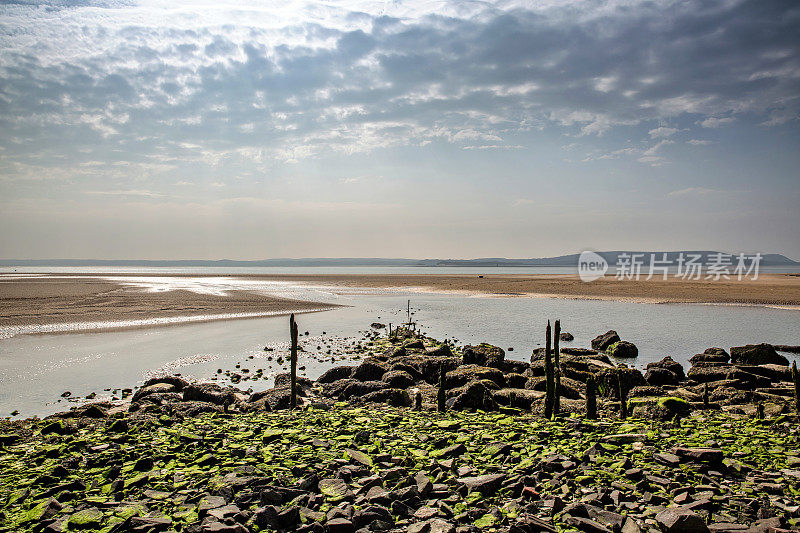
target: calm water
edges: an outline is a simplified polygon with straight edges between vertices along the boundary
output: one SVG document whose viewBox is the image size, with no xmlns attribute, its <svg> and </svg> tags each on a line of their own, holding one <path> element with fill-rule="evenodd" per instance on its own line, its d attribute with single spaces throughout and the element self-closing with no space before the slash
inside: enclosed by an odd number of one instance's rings
<svg viewBox="0 0 800 533">
<path fill-rule="evenodd" d="M 132 387 L 153 371 L 165 370 L 204 380 L 214 375 L 218 368 L 233 370 L 238 362 L 249 369 L 263 368 L 270 377 L 282 369 L 266 357 L 279 355 L 288 334 L 287 317 L 267 317 L 94 333 L 19 335 L 0 341 L 0 417 L 19 409 L 20 416 L 45 415 L 68 407 L 66 402 L 57 403 L 60 394 L 67 390 L 82 397 L 91 392 L 108 395 L 104 388 Z M 508 357 L 527 361 L 533 348 L 543 341 L 546 319 L 561 318 L 564 330 L 574 334 L 575 341 L 566 345 L 586 347 L 592 337 L 615 328 L 623 339 L 636 343 L 641 355 L 633 362 L 638 368 L 668 355 L 685 364 L 690 356 L 712 346 L 726 347 L 748 343 L 800 344 L 800 311 L 771 308 L 673 304 L 644 304 L 608 301 L 473 297 L 432 294 L 411 294 L 414 317 L 432 337 L 457 339 L 459 343 L 489 342 L 514 351 Z M 300 364 L 307 366 L 305 375 L 314 378 L 333 365 L 315 350 L 333 337 L 355 338 L 374 321 L 398 323 L 404 320 L 408 294 L 380 293 L 337 295 L 336 302 L 350 307 L 299 316 L 300 332 L 310 332 L 300 340 L 309 352 L 301 355 Z M 271 380 L 241 383 L 241 387 L 257 389 L 271 386 Z M 275 345 L 277 352 L 263 352 L 266 344 Z"/>
</svg>

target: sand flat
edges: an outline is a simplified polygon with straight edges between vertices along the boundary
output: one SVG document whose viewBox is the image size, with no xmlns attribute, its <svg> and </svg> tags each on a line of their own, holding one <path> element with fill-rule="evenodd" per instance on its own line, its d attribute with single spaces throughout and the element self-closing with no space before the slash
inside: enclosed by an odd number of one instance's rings
<svg viewBox="0 0 800 533">
<path fill-rule="evenodd" d="M 685 280 L 678 278 L 642 280 L 617 280 L 612 275 L 590 283 L 585 283 L 574 275 L 485 274 L 482 279 L 473 274 L 455 274 L 443 275 L 432 273 L 417 275 L 391 274 L 303 275 L 238 275 L 226 277 L 249 280 L 288 282 L 292 284 L 333 288 L 345 291 L 349 288 L 391 289 L 505 297 L 541 297 L 614 300 L 656 303 L 694 303 L 756 305 L 800 307 L 800 274 L 763 274 L 756 280 Z M 123 278 L 127 275 L 103 274 L 58 274 L 51 277 L 0 277 L 0 326 L 13 326 L 132 320 L 169 317 L 287 312 L 336 307 L 332 304 L 280 298 L 250 290 L 234 290 L 223 295 L 203 294 L 187 290 L 148 292 L 113 281 L 115 277 Z M 219 275 L 173 275 L 169 277 L 201 278 Z M 145 278 L 149 274 L 136 274 Z"/>
</svg>

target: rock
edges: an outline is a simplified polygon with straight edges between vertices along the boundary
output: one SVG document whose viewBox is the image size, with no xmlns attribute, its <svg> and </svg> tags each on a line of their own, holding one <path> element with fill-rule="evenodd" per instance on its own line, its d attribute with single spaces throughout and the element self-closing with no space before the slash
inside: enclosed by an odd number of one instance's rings
<svg viewBox="0 0 800 533">
<path fill-rule="evenodd" d="M 646 367 L 646 369 L 657 368 L 663 368 L 668 370 L 672 372 L 677 376 L 679 380 L 685 379 L 684 369 L 681 364 L 673 360 L 670 356 L 666 356 L 659 361 L 650 363 Z"/>
<path fill-rule="evenodd" d="M 617 397 L 617 376 L 619 373 L 619 379 L 624 389 L 628 391 L 645 383 L 642 373 L 637 369 L 627 367 L 623 365 L 613 368 L 606 368 L 597 373 L 595 377 L 596 383 L 602 385 L 603 395 L 607 397 Z"/>
<path fill-rule="evenodd" d="M 353 372 L 355 368 L 354 366 L 339 366 L 330 369 L 323 373 L 317 380 L 318 383 L 326 384 L 334 382 L 342 379 L 351 378 Z"/>
<path fill-rule="evenodd" d="M 748 345 L 736 347 L 732 347 L 730 351 L 731 356 L 730 359 L 733 364 L 745 364 L 754 365 L 775 364 L 785 366 L 789 365 L 788 359 L 777 353 L 773 346 L 765 343 L 754 345 Z"/>
<path fill-rule="evenodd" d="M 71 529 L 97 529 L 101 524 L 104 516 L 102 512 L 96 508 L 91 507 L 72 514 L 69 518 L 67 523 Z"/>
<path fill-rule="evenodd" d="M 505 359 L 505 353 L 503 349 L 486 343 L 482 343 L 476 346 L 468 345 L 462 349 L 462 365 L 475 365 L 500 369 Z"/>
<path fill-rule="evenodd" d="M 374 329 L 383 329 L 387 326 L 385 324 L 378 322 L 372 322 L 374 323 L 370 324 L 370 327 Z"/>
<path fill-rule="evenodd" d="M 177 391 L 176 387 L 171 384 L 158 382 L 156 383 L 139 388 L 134 394 L 131 401 L 136 402 L 151 394 L 160 393 L 168 393 Z"/>
<path fill-rule="evenodd" d="M 376 391 L 370 392 L 359 397 L 363 402 L 384 403 L 396 407 L 410 407 L 412 403 L 411 397 L 406 389 L 387 388 Z"/>
<path fill-rule="evenodd" d="M 627 341 L 619 341 L 609 346 L 606 351 L 610 356 L 618 358 L 633 358 L 638 357 L 638 348 L 634 344 Z"/>
<path fill-rule="evenodd" d="M 662 397 L 658 398 L 646 397 L 639 397 L 629 400 L 629 408 L 634 418 L 655 419 L 666 421 L 683 418 L 691 413 L 692 408 L 688 401 L 681 398 L 673 397 Z"/>
<path fill-rule="evenodd" d="M 458 478 L 457 482 L 465 486 L 469 493 L 476 491 L 482 494 L 492 494 L 498 489 L 505 478 L 504 474 L 488 474 L 480 476 Z"/>
<path fill-rule="evenodd" d="M 446 404 L 447 408 L 454 410 L 478 410 L 491 411 L 495 409 L 495 403 L 490 390 L 481 382 L 471 382 L 465 387 L 463 392 L 447 400 Z"/>
<path fill-rule="evenodd" d="M 474 364 L 470 364 L 461 366 L 454 370 L 446 373 L 446 385 L 447 389 L 460 387 L 470 382 L 484 380 L 489 380 L 501 387 L 505 384 L 505 380 L 501 371 L 496 369 Z"/>
<path fill-rule="evenodd" d="M 223 412 L 223 408 L 220 406 L 212 403 L 200 401 L 186 401 L 174 404 L 171 407 L 173 413 L 185 417 L 195 417 L 203 413 L 219 413 Z"/>
<path fill-rule="evenodd" d="M 236 400 L 234 393 L 232 391 L 223 389 L 218 385 L 210 383 L 194 383 L 186 386 L 183 390 L 183 399 L 186 401 L 194 401 L 205 402 L 220 406 L 233 404 Z"/>
<path fill-rule="evenodd" d="M 382 377 L 389 369 L 386 364 L 368 360 L 364 360 L 359 366 L 355 368 L 351 377 L 359 381 L 379 381 Z"/>
<path fill-rule="evenodd" d="M 608 347 L 621 340 L 617 332 L 613 330 L 610 330 L 606 333 L 598 336 L 591 341 L 591 345 L 594 350 L 597 350 L 602 352 L 607 350 Z"/>
<path fill-rule="evenodd" d="M 454 533 L 457 531 L 455 526 L 449 522 L 440 518 L 431 518 L 431 519 L 421 522 L 414 523 L 408 526 L 407 533 Z"/>
<path fill-rule="evenodd" d="M 663 533 L 708 533 L 709 529 L 700 515 L 690 510 L 680 507 L 672 507 L 664 510 L 656 515 L 656 520 Z"/>
<path fill-rule="evenodd" d="M 274 388 L 291 387 L 291 374 L 287 372 L 276 374 L 274 381 Z M 314 383 L 309 379 L 304 377 L 296 376 L 296 381 L 298 392 L 302 388 L 310 388 Z"/>
<path fill-rule="evenodd" d="M 730 356 L 726 351 L 720 348 L 709 348 L 704 353 L 695 355 L 690 358 L 689 361 L 692 365 L 699 363 L 725 363 L 729 362 Z"/>
<path fill-rule="evenodd" d="M 717 465 L 721 464 L 724 458 L 722 449 L 710 448 L 675 447 L 672 451 L 676 455 L 694 462 L 699 462 Z"/>
<path fill-rule="evenodd" d="M 326 496 L 330 501 L 339 501 L 343 499 L 351 499 L 354 495 L 344 480 L 336 478 L 338 479 L 321 479 L 318 484 L 320 492 Z"/>
<path fill-rule="evenodd" d="M 329 533 L 355 533 L 355 528 L 352 522 L 345 518 L 338 517 L 326 521 L 326 531 Z"/>
<path fill-rule="evenodd" d="M 381 381 L 382 381 L 392 388 L 404 389 L 414 385 L 415 381 L 412 375 L 406 371 L 400 370 L 391 370 L 382 375 Z"/>
<path fill-rule="evenodd" d="M 426 351 L 426 356 L 439 357 L 452 357 L 453 355 L 449 344 L 444 343 Z"/>
<path fill-rule="evenodd" d="M 561 334 L 560 332 L 560 340 L 566 342 L 570 342 L 574 340 L 574 336 L 570 333 L 566 332 L 562 332 Z"/>
<path fill-rule="evenodd" d="M 643 379 L 650 385 L 658 387 L 666 385 L 677 385 L 680 381 L 679 376 L 674 372 L 666 368 L 656 367 L 647 369 Z"/>
<path fill-rule="evenodd" d="M 173 376 L 169 375 L 167 376 L 160 376 L 151 378 L 145 381 L 143 387 L 147 387 L 159 383 L 164 383 L 172 385 L 176 391 L 182 391 L 189 383 L 185 380 L 178 376 Z"/>
<path fill-rule="evenodd" d="M 599 351 L 592 349 L 583 348 L 567 347 L 563 347 L 565 348 L 560 348 L 560 352 L 563 354 L 579 356 L 584 356 L 597 355 Z"/>
</svg>

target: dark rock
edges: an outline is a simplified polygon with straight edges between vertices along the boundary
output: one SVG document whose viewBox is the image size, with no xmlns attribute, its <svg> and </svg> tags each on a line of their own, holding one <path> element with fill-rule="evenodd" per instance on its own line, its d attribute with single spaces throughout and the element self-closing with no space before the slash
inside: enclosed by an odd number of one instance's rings
<svg viewBox="0 0 800 533">
<path fill-rule="evenodd" d="M 560 332 L 560 340 L 566 342 L 570 342 L 574 340 L 574 336 L 570 333 L 566 332 L 562 332 L 561 334 Z"/>
<path fill-rule="evenodd" d="M 734 364 L 746 364 L 753 365 L 776 364 L 785 366 L 789 365 L 788 359 L 777 353 L 773 346 L 765 343 L 754 345 L 748 345 L 731 348 L 730 352 L 731 356 L 731 362 Z"/>
<path fill-rule="evenodd" d="M 291 374 L 287 372 L 284 373 L 280 373 L 275 376 L 274 383 L 274 388 L 291 387 Z M 296 382 L 298 390 L 302 388 L 310 388 L 314 383 L 309 379 L 304 377 L 296 376 Z"/>
<path fill-rule="evenodd" d="M 452 351 L 449 344 L 443 343 L 434 348 L 427 350 L 426 353 L 427 356 L 440 357 L 452 357 L 453 355 Z"/>
<path fill-rule="evenodd" d="M 317 380 L 318 383 L 327 384 L 343 379 L 351 378 L 353 372 L 355 368 L 354 366 L 339 366 L 330 369 L 323 373 Z"/>
<path fill-rule="evenodd" d="M 381 380 L 390 387 L 393 388 L 405 389 L 414 385 L 415 381 L 412 375 L 406 371 L 400 370 L 390 370 L 382 376 Z"/>
<path fill-rule="evenodd" d="M 449 409 L 456 410 L 478 410 L 491 411 L 495 409 L 495 403 L 490 390 L 481 382 L 471 382 L 465 387 L 463 392 L 447 400 L 446 405 Z"/>
<path fill-rule="evenodd" d="M 176 387 L 172 384 L 159 382 L 139 388 L 134 394 L 131 401 L 133 402 L 137 402 L 148 395 L 158 393 L 168 393 L 177 391 Z"/>
<path fill-rule="evenodd" d="M 627 341 L 619 341 L 609 346 L 606 351 L 610 356 L 618 358 L 633 358 L 638 357 L 638 348 L 634 344 Z"/>
<path fill-rule="evenodd" d="M 607 333 L 600 335 L 591 341 L 591 345 L 594 350 L 597 350 L 602 352 L 606 350 L 608 347 L 621 340 L 617 332 L 613 330 L 609 330 Z"/>
<path fill-rule="evenodd" d="M 187 385 L 183 390 L 183 397 L 185 401 L 194 401 L 205 402 L 217 405 L 229 405 L 235 403 L 235 396 L 232 391 L 223 389 L 218 385 L 210 383 L 197 383 Z"/>
<path fill-rule="evenodd" d="M 396 407 L 409 407 L 413 404 L 409 394 L 405 389 L 391 388 L 386 388 L 365 394 L 359 397 L 363 402 L 384 403 Z"/>
<path fill-rule="evenodd" d="M 361 381 L 377 381 L 381 379 L 384 373 L 386 373 L 389 369 L 385 363 L 380 363 L 376 361 L 367 360 L 363 362 L 353 371 L 352 378 Z"/>
<path fill-rule="evenodd" d="M 708 533 L 709 529 L 700 515 L 690 510 L 680 507 L 670 507 L 661 512 L 656 515 L 656 520 L 663 533 Z"/>
<path fill-rule="evenodd" d="M 327 521 L 325 525 L 327 533 L 355 533 L 355 528 L 353 522 L 345 518 L 339 517 Z"/>
<path fill-rule="evenodd" d="M 506 477 L 502 474 L 488 474 L 482 476 L 458 478 L 457 482 L 465 486 L 468 492 L 478 491 L 482 494 L 492 494 L 498 489 Z"/>
<path fill-rule="evenodd" d="M 505 353 L 503 349 L 486 343 L 482 343 L 476 346 L 468 345 L 462 349 L 462 361 L 463 365 L 475 365 L 500 369 L 505 359 Z"/>
<path fill-rule="evenodd" d="M 669 355 L 659 361 L 650 363 L 646 367 L 646 369 L 657 368 L 663 368 L 671 371 L 677 376 L 679 380 L 685 379 L 684 369 L 681 364 L 673 360 Z"/>
<path fill-rule="evenodd" d="M 151 378 L 145 381 L 143 387 L 147 387 L 159 383 L 164 383 L 172 385 L 177 391 L 182 391 L 189 383 L 181 377 L 177 376 L 173 376 L 160 376 Z"/>
<path fill-rule="evenodd" d="M 446 385 L 447 389 L 460 387 L 470 382 L 484 380 L 489 380 L 501 387 L 505 384 L 505 380 L 501 371 L 497 369 L 473 364 L 461 366 L 454 370 L 446 373 Z"/>
<path fill-rule="evenodd" d="M 655 367 L 647 369 L 647 370 L 644 376 L 645 381 L 650 385 L 658 387 L 666 385 L 677 385 L 680 381 L 679 376 L 674 372 L 666 368 Z"/>
</svg>

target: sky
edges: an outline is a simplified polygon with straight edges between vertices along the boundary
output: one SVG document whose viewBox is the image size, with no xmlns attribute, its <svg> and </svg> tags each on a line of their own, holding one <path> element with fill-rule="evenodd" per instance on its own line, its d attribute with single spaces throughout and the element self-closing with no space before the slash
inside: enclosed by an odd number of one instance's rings
<svg viewBox="0 0 800 533">
<path fill-rule="evenodd" d="M 694 249 L 778 253 L 800 260 L 800 5 L 796 0 L 714 0 L 368 1 L 143 1 L 0 1 L 0 258 L 197 259 L 260 259 L 282 257 L 397 257 L 420 258 L 541 257 L 591 250 L 626 249 L 666 250 Z"/>
</svg>

